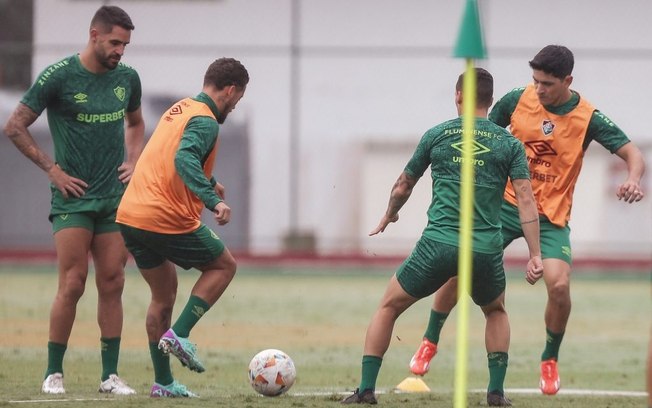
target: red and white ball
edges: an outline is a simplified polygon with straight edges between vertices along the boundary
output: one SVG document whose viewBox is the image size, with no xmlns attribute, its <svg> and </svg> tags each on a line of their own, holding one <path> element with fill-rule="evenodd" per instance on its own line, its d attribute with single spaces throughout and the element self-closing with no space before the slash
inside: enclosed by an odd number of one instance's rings
<svg viewBox="0 0 652 408">
<path fill-rule="evenodd" d="M 294 384 L 296 377 L 296 369 L 293 360 L 283 351 L 276 349 L 266 349 L 255 355 L 250 362 L 248 371 L 250 384 L 255 391 L 265 396 L 277 396 L 283 394 Z"/>
</svg>

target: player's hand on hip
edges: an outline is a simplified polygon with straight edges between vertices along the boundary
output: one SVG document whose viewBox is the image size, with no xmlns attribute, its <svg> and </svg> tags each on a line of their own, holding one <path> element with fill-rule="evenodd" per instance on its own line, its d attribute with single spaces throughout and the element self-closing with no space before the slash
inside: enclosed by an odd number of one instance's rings
<svg viewBox="0 0 652 408">
<path fill-rule="evenodd" d="M 133 174 L 133 171 L 135 166 L 132 164 L 127 162 L 123 162 L 118 168 L 118 175 L 119 179 L 123 184 L 127 184 L 130 180 Z"/>
<path fill-rule="evenodd" d="M 216 221 L 219 225 L 223 225 L 227 224 L 230 220 L 231 214 L 231 209 L 222 201 L 217 204 L 213 209 L 214 217 Z"/>
<path fill-rule="evenodd" d="M 72 196 L 78 198 L 85 194 L 85 189 L 88 187 L 87 183 L 82 180 L 69 175 L 56 164 L 48 170 L 48 176 L 53 185 L 59 190 L 66 199 Z"/>
<path fill-rule="evenodd" d="M 640 201 L 644 198 L 644 194 L 642 189 L 639 183 L 631 181 L 627 181 L 618 187 L 617 196 L 619 200 L 623 200 L 628 203 L 631 203 Z"/>
<path fill-rule="evenodd" d="M 526 281 L 532 285 L 534 285 L 543 275 L 543 265 L 541 257 L 537 255 L 538 256 L 534 256 L 528 261 L 526 273 Z"/>
</svg>

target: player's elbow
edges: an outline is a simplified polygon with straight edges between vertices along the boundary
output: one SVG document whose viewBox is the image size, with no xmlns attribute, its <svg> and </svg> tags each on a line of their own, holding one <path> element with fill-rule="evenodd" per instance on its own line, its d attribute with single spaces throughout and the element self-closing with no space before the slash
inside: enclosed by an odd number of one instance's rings
<svg viewBox="0 0 652 408">
<path fill-rule="evenodd" d="M 525 188 L 521 189 L 514 189 L 518 207 L 526 209 L 531 207 L 536 209 L 536 201 L 531 188 Z"/>
<path fill-rule="evenodd" d="M 21 133 L 19 125 L 18 127 L 15 122 L 11 120 L 10 120 L 4 125 L 3 129 L 3 133 L 15 144 L 18 143 L 17 141 Z"/>
<path fill-rule="evenodd" d="M 13 137 L 11 136 L 14 132 L 11 130 L 15 127 L 13 124 L 11 119 L 9 119 L 4 125 L 2 130 L 5 135 L 11 139 Z"/>
</svg>

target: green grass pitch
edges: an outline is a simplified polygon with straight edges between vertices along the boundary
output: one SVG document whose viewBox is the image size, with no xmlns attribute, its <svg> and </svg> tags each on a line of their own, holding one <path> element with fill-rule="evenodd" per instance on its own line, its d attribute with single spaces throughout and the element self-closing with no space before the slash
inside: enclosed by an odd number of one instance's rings
<svg viewBox="0 0 652 408">
<path fill-rule="evenodd" d="M 100 372 L 99 333 L 96 322 L 96 294 L 92 272 L 80 303 L 64 366 L 67 393 L 63 396 L 40 395 L 40 386 L 45 368 L 49 308 L 57 286 L 56 268 L 52 265 L 31 266 L 0 264 L 0 407 L 72 407 L 91 406 L 128 408 L 145 406 L 168 407 L 337 407 L 340 399 L 358 384 L 365 329 L 394 268 L 368 267 L 242 267 L 221 300 L 206 314 L 191 334 L 207 370 L 202 374 L 192 373 L 173 360 L 173 373 L 177 379 L 202 396 L 196 400 L 153 400 L 147 397 L 153 378 L 143 320 L 149 300 L 149 290 L 133 266 L 129 266 L 123 299 L 125 314 L 119 374 L 139 393 L 133 397 L 105 396 L 97 393 Z M 642 407 L 645 403 L 644 369 L 650 325 L 650 283 L 648 273 L 575 273 L 572 282 L 573 310 L 560 355 L 560 370 L 563 393 L 551 398 L 532 391 L 538 387 L 538 363 L 544 340 L 543 315 L 546 292 L 542 281 L 533 287 L 526 283 L 520 273 L 508 273 L 507 305 L 512 327 L 512 341 L 506 387 L 515 407 Z M 392 407 L 452 406 L 455 362 L 455 340 L 456 312 L 452 313 L 444 329 L 439 352 L 424 380 L 433 391 L 429 393 L 409 394 L 392 393 L 393 388 L 409 374 L 407 364 L 425 329 L 431 302 L 431 298 L 420 301 L 399 318 L 378 381 L 380 406 Z M 257 396 L 247 382 L 247 366 L 252 356 L 264 348 L 278 348 L 288 353 L 297 365 L 298 379 L 287 395 L 271 399 Z M 484 390 L 488 381 L 484 346 L 484 319 L 478 307 L 471 306 L 469 362 L 469 407 L 486 406 Z M 199 272 L 179 270 L 179 294 L 173 320 L 182 307 Z"/>
</svg>

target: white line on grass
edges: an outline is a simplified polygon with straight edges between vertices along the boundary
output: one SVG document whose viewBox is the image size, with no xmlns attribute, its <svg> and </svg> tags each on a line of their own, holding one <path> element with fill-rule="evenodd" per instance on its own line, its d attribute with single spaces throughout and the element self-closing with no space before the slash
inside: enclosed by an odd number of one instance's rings
<svg viewBox="0 0 652 408">
<path fill-rule="evenodd" d="M 577 396 L 581 395 L 600 396 L 639 397 L 646 397 L 648 392 L 638 391 L 595 390 L 581 389 L 561 389 L 558 394 L 563 395 L 572 395 Z M 37 403 L 66 402 L 115 401 L 114 399 L 106 398 L 78 398 L 74 399 L 52 399 L 18 400 L 9 400 L 8 403 Z M 325 391 L 303 392 L 289 393 L 290 396 L 302 397 L 317 396 L 342 395 L 349 395 L 351 391 L 344 392 L 332 390 L 334 391 Z M 505 394 L 520 394 L 537 395 L 542 392 L 537 388 L 509 388 L 505 390 Z M 397 393 L 394 390 L 386 391 L 377 389 L 376 394 Z M 486 389 L 471 389 L 470 393 L 485 393 Z"/>
<path fill-rule="evenodd" d="M 558 394 L 563 395 L 579 396 L 580 395 L 603 396 L 639 397 L 643 397 L 647 396 L 647 392 L 641 391 L 628 391 L 606 390 L 572 389 L 566 389 L 562 388 Z M 352 391 L 341 392 L 333 390 L 335 391 L 325 391 L 305 392 L 289 393 L 289 395 L 296 396 L 317 396 L 340 395 L 349 395 Z M 511 388 L 505 389 L 505 394 L 517 394 L 538 395 L 542 392 L 537 388 Z M 376 394 L 399 393 L 411 393 L 407 392 L 392 390 L 376 390 Z M 471 389 L 470 393 L 486 393 L 486 389 Z"/>
<path fill-rule="evenodd" d="M 69 399 L 63 398 L 65 399 L 46 399 L 24 400 L 9 400 L 8 403 L 34 403 L 67 402 L 78 402 L 101 401 L 115 401 L 114 399 L 106 398 L 79 398 Z"/>
<path fill-rule="evenodd" d="M 572 395 L 576 396 L 581 395 L 604 396 L 640 397 L 647 396 L 647 392 L 637 391 L 628 391 L 606 390 L 569 389 L 561 388 L 558 394 L 566 395 Z M 531 388 L 529 389 L 506 389 L 504 393 L 525 394 L 541 394 L 541 391 L 537 388 Z M 472 390 L 472 392 L 486 392 L 486 390 Z"/>
</svg>

